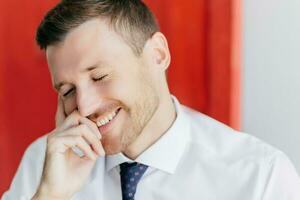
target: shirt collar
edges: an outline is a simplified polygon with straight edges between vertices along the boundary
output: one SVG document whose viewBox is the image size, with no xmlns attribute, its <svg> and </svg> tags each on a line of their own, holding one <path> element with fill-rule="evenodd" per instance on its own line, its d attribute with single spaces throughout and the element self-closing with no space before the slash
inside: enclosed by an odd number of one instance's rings
<svg viewBox="0 0 300 200">
<path fill-rule="evenodd" d="M 174 173 L 182 155 L 184 152 L 188 139 L 190 127 L 189 123 L 188 118 L 182 109 L 182 107 L 176 97 L 172 95 L 172 99 L 175 106 L 176 112 L 176 118 L 171 127 L 161 136 L 162 137 L 147 149 L 133 161 L 124 155 L 125 154 L 120 153 L 106 157 L 106 171 L 108 171 L 115 167 L 124 162 L 138 162 L 146 165 L 172 174 Z"/>
</svg>

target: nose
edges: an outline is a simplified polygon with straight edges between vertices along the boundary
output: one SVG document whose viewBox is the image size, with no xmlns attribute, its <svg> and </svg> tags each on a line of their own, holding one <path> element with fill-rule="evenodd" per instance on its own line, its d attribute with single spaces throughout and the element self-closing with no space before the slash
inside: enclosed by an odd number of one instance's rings
<svg viewBox="0 0 300 200">
<path fill-rule="evenodd" d="M 77 89 L 76 97 L 77 105 L 78 112 L 79 112 L 81 116 L 87 117 L 93 114 L 100 106 L 100 105 L 102 102 L 100 95 L 96 91 L 91 88 L 85 88 L 83 89 Z"/>
</svg>

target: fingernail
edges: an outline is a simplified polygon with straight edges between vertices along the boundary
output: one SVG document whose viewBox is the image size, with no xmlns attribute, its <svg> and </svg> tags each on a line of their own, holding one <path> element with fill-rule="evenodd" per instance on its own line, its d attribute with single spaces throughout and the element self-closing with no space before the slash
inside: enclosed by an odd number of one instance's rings
<svg viewBox="0 0 300 200">
<path fill-rule="evenodd" d="M 103 137 L 102 136 L 99 130 L 97 136 L 99 140 Z"/>
</svg>

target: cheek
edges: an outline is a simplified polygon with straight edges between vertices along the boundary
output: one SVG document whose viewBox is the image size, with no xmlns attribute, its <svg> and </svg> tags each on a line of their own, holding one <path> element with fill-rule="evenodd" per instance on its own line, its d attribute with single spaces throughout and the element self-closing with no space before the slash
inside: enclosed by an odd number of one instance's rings
<svg viewBox="0 0 300 200">
<path fill-rule="evenodd" d="M 117 80 L 115 80 L 113 84 L 111 86 L 109 91 L 117 96 L 121 99 L 129 99 L 133 100 L 136 95 L 142 92 L 141 87 L 143 84 L 143 82 L 141 80 L 134 76 L 129 76 L 125 77 L 121 77 Z"/>
<path fill-rule="evenodd" d="M 76 100 L 73 96 L 72 98 L 70 98 L 64 101 L 64 104 L 65 112 L 67 116 L 69 115 L 77 108 L 76 104 Z"/>
</svg>

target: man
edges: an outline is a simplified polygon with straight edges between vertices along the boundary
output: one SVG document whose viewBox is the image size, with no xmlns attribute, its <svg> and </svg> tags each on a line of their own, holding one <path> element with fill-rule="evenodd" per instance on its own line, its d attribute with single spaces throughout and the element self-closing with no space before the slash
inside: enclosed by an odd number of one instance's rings
<svg viewBox="0 0 300 200">
<path fill-rule="evenodd" d="M 249 135 L 240 133 L 202 114 L 180 104 L 176 98 L 170 94 L 165 73 L 170 63 L 170 55 L 166 38 L 159 31 L 158 25 L 148 8 L 140 0 L 64 0 L 49 12 L 39 26 L 37 33 L 37 42 L 41 48 L 45 49 L 53 84 L 58 93 L 58 105 L 55 130 L 34 142 L 26 151 L 9 191 L 4 194 L 3 200 L 13 199 L 58 200 L 102 200 L 132 199 L 141 200 L 180 200 L 184 199 L 199 200 L 300 200 L 300 179 L 294 167 L 284 153 Z"/>
</svg>

